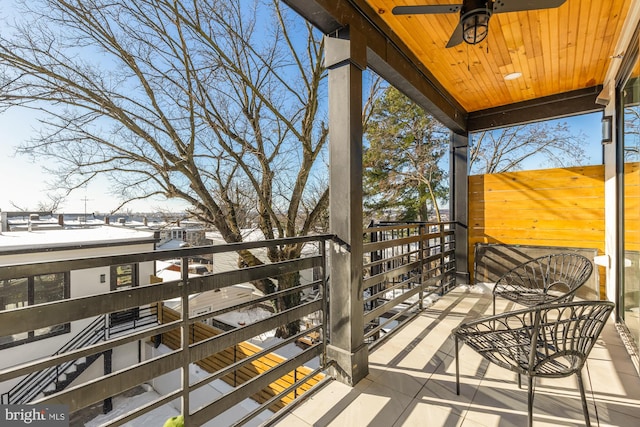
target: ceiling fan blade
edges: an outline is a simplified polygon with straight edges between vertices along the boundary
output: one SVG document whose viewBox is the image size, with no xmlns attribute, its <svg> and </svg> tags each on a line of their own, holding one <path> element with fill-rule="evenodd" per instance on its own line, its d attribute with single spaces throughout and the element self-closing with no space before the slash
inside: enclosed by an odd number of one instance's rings
<svg viewBox="0 0 640 427">
<path fill-rule="evenodd" d="M 510 12 L 556 8 L 560 6 L 566 2 L 566 0 L 495 0 L 493 4 L 493 13 L 503 13 Z"/>
<path fill-rule="evenodd" d="M 452 13 L 459 12 L 462 5 L 460 4 L 452 4 L 450 5 L 428 5 L 406 6 L 397 6 L 392 9 L 392 14 L 396 15 L 429 14 L 437 14 Z"/>
<path fill-rule="evenodd" d="M 463 42 L 463 29 L 462 24 L 463 23 L 459 22 L 451 36 L 450 40 L 449 41 L 446 46 L 446 48 L 450 48 L 458 45 Z"/>
</svg>

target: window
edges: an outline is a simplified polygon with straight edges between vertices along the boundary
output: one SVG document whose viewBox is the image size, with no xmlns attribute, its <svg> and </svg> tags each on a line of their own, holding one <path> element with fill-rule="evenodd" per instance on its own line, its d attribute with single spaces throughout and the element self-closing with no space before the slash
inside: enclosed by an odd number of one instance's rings
<svg viewBox="0 0 640 427">
<path fill-rule="evenodd" d="M 137 264 L 123 264 L 125 265 L 111 266 L 111 290 L 114 290 L 133 286 L 137 286 Z"/>
<path fill-rule="evenodd" d="M 622 141 L 618 145 L 618 162 L 622 173 L 620 197 L 620 232 L 622 250 L 621 257 L 618 262 L 621 267 L 618 308 L 620 316 L 628 329 L 636 350 L 640 347 L 640 211 L 637 204 L 640 199 L 640 52 L 637 44 L 628 50 L 629 66 L 628 75 L 618 93 L 620 110 L 619 124 L 622 129 Z"/>
<path fill-rule="evenodd" d="M 181 240 L 185 240 L 186 238 L 186 231 L 184 230 L 172 230 L 171 233 L 171 238 L 174 239 Z"/>
<path fill-rule="evenodd" d="M 137 264 L 124 264 L 111 267 L 111 291 L 138 286 L 138 273 Z M 109 323 L 111 327 L 134 321 L 139 318 L 139 307 L 134 308 L 110 314 L 109 319 Z"/>
<path fill-rule="evenodd" d="M 51 273 L 23 278 L 0 280 L 0 311 L 68 299 L 70 292 L 69 273 Z M 63 325 L 56 325 L 36 330 L 8 336 L 0 336 L 0 348 L 5 348 L 69 332 L 71 326 L 67 323 Z"/>
</svg>

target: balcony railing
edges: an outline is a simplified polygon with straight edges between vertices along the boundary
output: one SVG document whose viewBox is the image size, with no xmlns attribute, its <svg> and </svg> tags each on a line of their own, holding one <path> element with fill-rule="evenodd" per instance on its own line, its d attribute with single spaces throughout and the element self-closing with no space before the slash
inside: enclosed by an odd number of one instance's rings
<svg viewBox="0 0 640 427">
<path fill-rule="evenodd" d="M 251 400 L 251 408 L 237 411 L 236 425 L 268 417 L 324 380 L 327 367 L 332 363 L 326 356 L 329 295 L 327 245 L 333 235 L 303 237 L 201 247 L 4 266 L 0 271 L 0 281 L 13 278 L 126 264 L 141 264 L 180 258 L 182 267 L 187 265 L 190 258 L 236 256 L 240 250 L 266 251 L 270 247 L 305 244 L 301 258 L 239 269 L 232 265 L 203 276 L 192 277 L 185 268 L 178 279 L 0 312 L 2 335 L 12 335 L 55 325 L 83 321 L 141 307 L 158 308 L 157 322 L 107 335 L 99 342 L 0 370 L 0 384 L 12 384 L 28 375 L 80 359 L 113 351 L 114 365 L 119 351 L 139 343 L 137 361 L 122 368 L 81 383 L 73 383 L 65 389 L 46 396 L 38 395 L 30 404 L 66 404 L 70 413 L 76 413 L 141 385 L 173 380 L 173 388 L 160 392 L 157 398 L 109 421 L 110 426 L 122 425 L 177 400 L 188 425 L 200 425 L 219 416 L 227 417 L 229 409 Z M 408 320 L 429 294 L 441 294 L 454 285 L 455 262 L 452 224 L 384 224 L 365 230 L 365 281 L 367 310 L 365 314 L 366 336 L 372 342 L 394 326 Z M 232 286 L 269 280 L 277 284 L 279 279 L 290 274 L 307 277 L 300 284 L 265 295 L 257 295 L 251 300 L 201 313 L 196 311 L 194 295 L 219 292 Z M 248 316 L 233 327 L 218 328 L 219 320 L 232 313 L 253 312 L 262 308 L 260 316 Z M 263 339 L 278 328 L 292 323 L 302 325 L 301 332 L 282 339 Z M 264 309 L 291 295 L 302 295 L 298 303 L 283 310 Z M 172 301 L 174 311 L 167 309 L 167 301 Z"/>
<path fill-rule="evenodd" d="M 383 222 L 372 225 L 366 230 L 364 248 L 365 257 L 364 266 L 365 340 L 373 347 L 390 332 L 409 321 L 422 310 L 426 299 L 433 300 L 447 292 L 455 286 L 455 257 L 454 222 L 434 223 L 415 222 L 407 223 Z"/>
</svg>

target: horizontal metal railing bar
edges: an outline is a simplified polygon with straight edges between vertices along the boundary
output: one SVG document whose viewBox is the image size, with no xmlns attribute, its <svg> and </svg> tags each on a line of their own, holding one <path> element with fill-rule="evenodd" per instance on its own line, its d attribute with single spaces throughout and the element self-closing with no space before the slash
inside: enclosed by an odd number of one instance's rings
<svg viewBox="0 0 640 427">
<path fill-rule="evenodd" d="M 127 413 L 121 415 L 113 419 L 108 421 L 108 423 L 103 425 L 103 427 L 116 427 L 122 425 L 139 417 L 172 401 L 181 397 L 182 395 L 182 389 L 178 389 L 143 405 Z"/>
<path fill-rule="evenodd" d="M 410 228 L 429 227 L 442 227 L 447 225 L 456 224 L 455 221 L 431 222 L 405 222 L 394 224 L 389 224 L 381 223 L 383 224 L 374 225 L 365 229 L 365 234 L 369 234 L 370 232 L 374 232 L 389 231 L 406 229 Z"/>
<path fill-rule="evenodd" d="M 414 315 L 410 310 L 420 303 L 417 301 L 408 306 L 408 307 L 404 309 L 399 311 L 384 322 L 367 332 L 364 337 L 365 339 L 369 338 L 374 335 L 381 330 L 388 324 L 392 322 L 403 315 L 410 313 L 408 317 L 412 318 Z M 406 323 L 404 321 L 399 323 Z"/>
<path fill-rule="evenodd" d="M 371 243 L 371 236 L 378 236 L 382 235 L 384 239 L 393 240 L 399 237 L 406 237 L 406 235 L 416 235 L 420 234 L 422 227 L 415 225 L 410 226 L 405 226 L 401 227 L 395 226 L 379 226 L 367 228 L 363 230 L 364 243 Z"/>
<path fill-rule="evenodd" d="M 373 286 L 386 280 L 391 280 L 400 275 L 408 273 L 413 270 L 420 267 L 420 259 L 415 261 L 401 266 L 367 278 L 363 280 L 363 286 L 365 289 L 369 287 Z"/>
<path fill-rule="evenodd" d="M 418 259 L 419 257 L 420 249 L 415 250 L 406 252 L 399 253 L 396 255 L 390 256 L 377 260 L 368 262 L 363 264 L 363 268 L 365 269 L 383 265 L 390 263 L 397 262 L 404 262 L 405 259 L 412 259 L 410 258 Z"/>
<path fill-rule="evenodd" d="M 33 399 L 58 379 L 60 375 L 64 374 L 74 366 L 76 359 L 74 359 L 40 370 L 33 370 L 30 373 L 7 392 L 9 402 L 17 404 L 27 402 Z M 70 340 L 54 353 L 52 357 L 86 347 L 105 340 L 105 326 L 106 316 L 98 316 Z M 93 355 L 87 357 L 93 357 Z"/>
<path fill-rule="evenodd" d="M 391 248 L 395 246 L 400 246 L 423 241 L 430 241 L 428 240 L 440 241 L 443 236 L 443 232 L 430 232 L 430 233 L 410 235 L 411 236 L 405 236 L 398 238 L 386 240 L 381 240 L 363 243 L 363 252 L 373 252 Z"/>
<path fill-rule="evenodd" d="M 196 316 L 190 318 L 190 323 L 192 323 L 230 312 L 238 310 L 268 301 L 309 288 L 318 285 L 323 286 L 323 280 L 319 280 L 285 289 L 268 294 L 262 297 L 256 298 L 249 301 L 213 311 Z"/>
<path fill-rule="evenodd" d="M 412 296 L 421 291 L 421 287 L 418 286 L 405 292 L 400 296 L 393 299 L 387 302 L 364 314 L 364 322 L 367 323 L 371 322 L 373 319 L 385 313 L 394 307 L 402 303 Z"/>
<path fill-rule="evenodd" d="M 373 252 L 400 246 L 407 245 L 421 241 L 426 239 L 426 235 L 413 235 L 389 240 L 383 240 L 372 242 L 368 242 L 363 244 L 363 252 Z"/>
<path fill-rule="evenodd" d="M 318 300 L 301 304 L 291 309 L 285 310 L 267 318 L 233 330 L 225 332 L 205 340 L 190 345 L 189 362 L 192 363 L 202 359 L 209 355 L 217 353 L 240 342 L 245 341 L 260 334 L 271 330 L 314 312 L 321 311 L 323 307 L 322 300 Z"/>
<path fill-rule="evenodd" d="M 8 265 L 1 265 L 0 272 L 0 280 L 7 279 L 25 277 L 36 274 L 43 274 L 77 270 L 123 264 L 178 258 L 186 258 L 198 255 L 212 254 L 276 246 L 281 246 L 302 243 L 327 241 L 336 237 L 331 234 L 319 234 L 315 235 L 234 243 L 219 245 L 212 245 L 178 249 L 150 251 L 132 254 L 77 258 L 43 262 L 29 263 L 20 263 Z"/>
<path fill-rule="evenodd" d="M 280 393 L 266 401 L 256 408 L 248 413 L 229 427 L 239 426 L 244 425 L 280 399 L 298 388 L 306 382 L 322 372 L 324 368 L 319 367 L 295 382 L 286 388 Z"/>
<path fill-rule="evenodd" d="M 180 297 L 183 303 L 188 304 L 186 295 L 215 290 L 229 286 L 325 266 L 323 255 L 312 255 L 296 259 L 210 274 L 202 277 L 190 277 L 185 284 L 180 280 L 122 290 L 104 294 L 24 308 L 29 317 L 46 317 L 50 314 L 62 323 L 89 317 L 86 313 L 104 314 Z M 72 402 L 75 408 L 85 407 L 170 371 L 187 368 L 188 364 L 211 355 L 311 313 L 324 311 L 326 303 L 325 299 L 315 299 L 269 317 L 212 337 L 164 355 L 57 393 L 38 402 Z M 408 299 L 425 290 L 431 284 L 441 289 L 449 282 L 447 278 L 455 264 L 453 257 L 455 242 L 444 242 L 454 230 L 443 230 L 443 223 L 405 223 L 371 228 L 364 231 L 365 235 L 376 230 L 399 230 L 388 240 L 366 243 L 364 252 L 372 252 L 374 248 L 398 248 L 387 252 L 402 252 L 397 255 L 373 262 L 364 266 L 405 264 L 365 280 L 366 283 L 394 278 L 421 268 L 429 268 L 429 263 L 439 264 L 429 271 L 440 276 L 430 278 L 424 270 L 415 278 L 422 277 L 423 282 L 365 315 L 365 320 L 392 311 L 392 317 L 365 334 L 367 339 L 398 318 L 404 319 L 421 301 L 407 303 Z M 45 274 L 48 268 L 53 272 L 66 271 L 118 264 L 180 258 L 185 265 L 187 258 L 192 256 L 270 247 L 303 242 L 319 244 L 336 237 L 329 234 L 297 238 L 250 242 L 114 256 L 15 265 L 12 272 L 29 271 L 41 267 L 36 274 Z M 325 279 L 283 290 L 231 307 L 176 321 L 58 356 L 6 369 L 0 372 L 0 381 L 13 378 L 69 360 L 100 352 L 124 343 L 142 340 L 182 326 L 184 333 L 189 325 L 217 315 L 271 300 L 315 286 L 324 284 Z M 221 397 L 214 402 L 185 415 L 188 421 L 200 425 L 260 390 L 323 352 L 323 341 L 245 383 L 236 390 Z M 264 349 L 188 386 L 188 390 L 180 389 L 113 420 L 109 425 L 119 426 L 171 401 L 182 396 L 188 401 L 189 393 L 314 331 L 324 330 L 327 325 L 322 324 L 301 332 L 274 346 Z M 322 369 L 318 369 L 288 387 L 236 423 L 243 424 L 294 390 Z M 401 288 L 416 279 L 409 278 L 378 293 L 367 301 L 383 293 Z M 17 309 L 0 313 L 0 323 L 16 318 Z M 0 276 L 22 277 L 1 268 Z M 78 311 L 82 312 L 71 317 L 57 311 Z M 21 327 L 21 331 L 39 329 L 34 321 L 35 326 Z M 449 250 L 433 255 L 424 255 L 444 248 Z M 436 225 L 439 231 L 422 234 Z M 52 325 L 49 317 L 43 326 Z M 99 298 L 107 301 L 100 306 Z M 323 253 L 323 243 L 317 248 Z M 60 271 L 61 264 L 68 266 Z"/>
<path fill-rule="evenodd" d="M 440 252 L 436 254 L 430 255 L 427 259 L 426 257 L 425 262 L 440 261 L 444 263 L 455 263 L 454 254 L 455 254 L 455 250 L 454 248 L 452 249 L 448 249 L 442 252 Z M 446 258 L 448 257 L 450 258 L 449 262 L 443 259 Z"/>
<path fill-rule="evenodd" d="M 423 284 L 424 287 L 437 287 L 437 283 L 440 281 L 445 279 L 445 273 L 440 273 L 439 275 L 427 278 L 425 282 Z"/>
<path fill-rule="evenodd" d="M 280 348 L 310 333 L 321 329 L 323 325 L 317 325 L 319 326 L 302 331 L 275 345 L 264 349 L 248 357 L 239 360 L 233 363 L 209 376 L 191 384 L 189 389 L 193 391 L 217 379 L 219 379 L 241 367 L 249 363 L 259 359 L 266 355 L 274 352 Z"/>
<path fill-rule="evenodd" d="M 36 371 L 41 370 L 83 357 L 89 356 L 93 354 L 100 353 L 131 342 L 134 342 L 147 337 L 161 334 L 167 332 L 180 326 L 181 320 L 177 320 L 172 322 L 163 324 L 152 328 L 148 328 L 141 332 L 126 335 L 100 343 L 63 353 L 59 355 L 47 357 L 47 358 L 8 367 L 0 370 L 0 382 L 6 381 Z"/>
<path fill-rule="evenodd" d="M 38 329 L 52 325 L 62 324 L 82 319 L 150 304 L 182 296 L 182 281 L 174 280 L 114 291 L 107 294 L 99 294 L 57 301 L 33 306 L 29 306 L 0 312 L 0 322 L 3 326 L 3 331 L 6 335 L 10 335 Z M 189 293 L 196 293 L 265 278 L 265 274 L 284 274 L 299 271 L 298 267 L 311 268 L 321 264 L 321 257 L 314 256 L 275 264 L 267 264 L 252 268 L 214 274 L 195 279 L 189 279 Z M 191 285 L 206 280 L 211 287 L 197 286 Z M 218 282 L 225 284 L 218 287 Z"/>
<path fill-rule="evenodd" d="M 198 293 L 213 290 L 266 278 L 270 278 L 294 272 L 318 267 L 322 265 L 322 257 L 318 256 L 311 256 L 297 259 L 266 264 L 234 270 L 211 274 L 199 277 L 190 278 L 188 284 L 190 293 Z"/>
<path fill-rule="evenodd" d="M 407 235 L 400 236 L 392 238 L 386 238 L 370 241 L 366 241 L 362 244 L 367 248 L 367 251 L 380 250 L 386 249 L 391 246 L 380 247 L 381 244 L 387 244 L 396 242 L 400 242 L 399 245 L 414 243 L 418 241 L 441 241 L 449 235 L 453 235 L 453 230 L 440 230 L 433 232 L 423 232 L 422 234 L 414 233 Z"/>
<path fill-rule="evenodd" d="M 249 380 L 239 388 L 222 396 L 214 401 L 198 409 L 189 415 L 192 425 L 201 425 L 219 415 L 223 412 L 253 395 L 257 391 L 263 389 L 273 382 L 307 362 L 316 357 L 321 353 L 321 344 L 316 344 L 296 356 L 260 375 Z"/>
<path fill-rule="evenodd" d="M 363 268 L 365 272 L 363 287 L 376 294 L 363 298 L 365 304 L 377 301 L 383 304 L 365 313 L 363 319 L 366 325 L 365 336 L 370 348 L 385 340 L 419 313 L 426 295 L 445 292 L 449 285 L 451 274 L 447 271 L 448 265 L 455 266 L 455 221 L 444 223 L 407 222 L 399 223 L 380 223 L 364 230 L 365 242 L 363 246 L 364 257 Z M 409 288 L 408 284 L 412 287 L 397 297 L 388 294 Z M 391 328 L 385 334 L 379 335 L 384 328 Z M 378 290 L 376 285 L 385 289 Z M 419 295 L 415 301 L 409 301 Z"/>
<path fill-rule="evenodd" d="M 183 357 L 180 350 L 162 355 L 138 364 L 101 377 L 95 380 L 89 381 L 80 385 L 74 386 L 44 398 L 31 402 L 33 404 L 61 404 L 68 405 L 70 413 L 97 403 L 167 373 L 181 368 Z"/>
<path fill-rule="evenodd" d="M 0 312 L 0 322 L 3 326 L 3 334 L 9 335 L 74 321 L 155 303 L 166 300 L 181 297 L 181 281 L 168 281 L 158 283 L 87 296 L 56 301 L 54 302 L 19 308 Z"/>
<path fill-rule="evenodd" d="M 438 261 L 442 258 L 449 256 L 453 256 L 455 252 L 454 248 L 451 249 L 445 249 L 444 251 L 434 254 L 428 256 L 430 257 L 426 258 L 425 257 L 425 262 L 434 261 Z M 456 260 L 451 260 L 452 263 Z"/>
<path fill-rule="evenodd" d="M 383 297 L 387 293 L 403 287 L 413 283 L 417 286 L 421 286 L 419 284 L 415 283 L 417 279 L 417 276 L 411 276 L 404 280 L 394 283 L 392 282 L 390 286 L 388 285 L 386 286 L 378 292 L 369 296 L 369 297 L 363 299 L 364 304 L 372 301 Z"/>
</svg>

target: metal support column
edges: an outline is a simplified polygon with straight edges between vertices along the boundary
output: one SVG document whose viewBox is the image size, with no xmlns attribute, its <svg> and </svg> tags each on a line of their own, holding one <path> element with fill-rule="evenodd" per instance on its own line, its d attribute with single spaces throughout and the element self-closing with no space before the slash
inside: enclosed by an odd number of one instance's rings
<svg viewBox="0 0 640 427">
<path fill-rule="evenodd" d="M 104 370 L 103 371 L 105 376 L 112 373 L 112 356 L 113 350 L 109 350 L 103 353 L 103 366 Z M 109 397 L 103 401 L 103 414 L 106 414 L 112 411 L 113 407 L 112 397 Z"/>
<path fill-rule="evenodd" d="M 354 386 L 368 374 L 368 350 L 364 340 L 363 271 L 362 154 L 362 73 L 366 68 L 366 41 L 361 33 L 344 29 L 335 34 L 325 37 L 325 64 L 328 69 L 329 83 L 330 193 L 330 230 L 338 239 L 331 245 L 330 304 L 330 342 L 327 348 L 328 359 L 335 361 L 332 374 L 341 382 Z"/>
<path fill-rule="evenodd" d="M 451 142 L 450 173 L 451 203 L 450 208 L 451 220 L 455 222 L 455 248 L 456 270 L 456 284 L 470 284 L 469 263 L 468 222 L 468 143 L 469 139 L 468 134 L 459 134 L 452 131 Z"/>
</svg>

